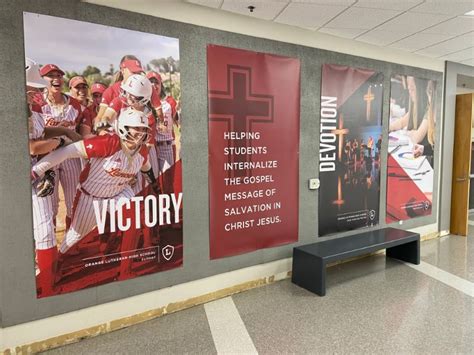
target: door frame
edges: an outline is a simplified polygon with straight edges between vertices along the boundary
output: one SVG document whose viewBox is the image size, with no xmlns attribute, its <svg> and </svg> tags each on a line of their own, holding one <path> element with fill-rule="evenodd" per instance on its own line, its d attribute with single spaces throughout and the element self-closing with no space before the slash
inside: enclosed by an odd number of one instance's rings
<svg viewBox="0 0 474 355">
<path fill-rule="evenodd" d="M 452 173 L 453 169 L 453 155 L 455 123 L 456 92 L 457 86 L 457 78 L 458 74 L 474 77 L 474 67 L 458 63 L 446 61 L 445 66 L 444 94 L 443 107 L 444 113 L 441 128 L 442 130 L 440 140 L 441 153 L 440 170 L 440 181 L 438 217 L 438 229 L 442 235 L 447 234 L 450 228 L 451 202 Z"/>
<path fill-rule="evenodd" d="M 474 93 L 458 94 L 456 98 L 455 138 L 454 153 L 456 158 L 453 164 L 452 180 L 451 221 L 451 234 L 467 236 L 468 230 L 469 201 L 470 197 L 471 156 L 472 150 L 472 132 L 474 101 Z"/>
</svg>

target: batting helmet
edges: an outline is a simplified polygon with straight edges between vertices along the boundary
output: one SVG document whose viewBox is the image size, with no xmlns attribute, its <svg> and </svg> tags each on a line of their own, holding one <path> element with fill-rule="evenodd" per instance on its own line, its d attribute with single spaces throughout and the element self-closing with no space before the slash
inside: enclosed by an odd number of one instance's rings
<svg viewBox="0 0 474 355">
<path fill-rule="evenodd" d="M 148 124 L 148 119 L 145 113 L 139 111 L 132 108 L 128 108 L 121 112 L 116 122 L 116 131 L 121 139 L 130 143 L 139 144 L 147 140 L 150 128 Z M 138 130 L 131 134 L 130 128 L 140 129 L 141 128 L 145 128 L 145 130 Z"/>
<path fill-rule="evenodd" d="M 26 76 L 26 84 L 29 86 L 37 88 L 44 88 L 48 86 L 48 85 L 47 81 L 43 78 L 41 76 L 39 71 L 40 69 L 38 64 L 29 58 L 26 58 L 25 64 Z"/>
<path fill-rule="evenodd" d="M 127 98 L 127 94 L 133 95 L 136 102 L 142 105 L 146 105 L 150 101 L 152 93 L 152 85 L 149 79 L 142 75 L 134 74 L 129 77 L 121 84 L 122 96 Z"/>
</svg>

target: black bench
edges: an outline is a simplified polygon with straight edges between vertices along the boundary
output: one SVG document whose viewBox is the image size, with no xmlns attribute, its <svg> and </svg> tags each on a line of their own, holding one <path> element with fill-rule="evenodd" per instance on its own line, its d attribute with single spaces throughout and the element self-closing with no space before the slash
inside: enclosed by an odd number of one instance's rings
<svg viewBox="0 0 474 355">
<path fill-rule="evenodd" d="M 292 282 L 308 290 L 321 296 L 324 296 L 326 292 L 326 267 L 327 263 L 333 262 L 377 251 L 382 249 L 386 249 L 386 256 L 398 259 L 415 264 L 420 264 L 420 234 L 392 228 L 386 228 L 377 230 L 361 233 L 347 237 L 319 242 L 293 248 Z"/>
</svg>

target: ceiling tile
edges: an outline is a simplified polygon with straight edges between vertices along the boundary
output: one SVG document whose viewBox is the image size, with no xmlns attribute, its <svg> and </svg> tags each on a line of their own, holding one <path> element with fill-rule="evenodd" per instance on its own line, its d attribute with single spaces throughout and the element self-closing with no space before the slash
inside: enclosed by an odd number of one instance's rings
<svg viewBox="0 0 474 355">
<path fill-rule="evenodd" d="M 429 34 L 421 33 L 418 33 L 402 39 L 390 45 L 391 47 L 408 51 L 412 52 L 435 44 L 453 37 L 452 35 Z"/>
<path fill-rule="evenodd" d="M 187 2 L 203 6 L 215 8 L 219 8 L 223 2 L 223 0 L 186 0 L 186 2 Z"/>
<path fill-rule="evenodd" d="M 472 47 L 463 50 L 446 55 L 440 58 L 444 60 L 454 61 L 461 62 L 459 61 L 467 60 L 471 58 L 474 58 L 474 47 Z"/>
<path fill-rule="evenodd" d="M 334 28 L 370 29 L 382 23 L 399 14 L 401 12 L 393 10 L 373 9 L 351 7 L 345 11 L 334 19 L 325 25 L 325 27 Z"/>
<path fill-rule="evenodd" d="M 407 32 L 414 33 L 422 30 L 446 20 L 450 18 L 449 16 L 434 14 L 423 14 L 419 13 L 407 12 L 381 25 L 378 29 L 386 31 L 401 32 Z"/>
<path fill-rule="evenodd" d="M 278 0 L 266 1 L 261 0 L 257 1 L 253 1 L 241 0 L 237 1 L 229 0 L 225 0 L 221 7 L 222 10 L 224 10 L 245 15 L 252 17 L 268 20 L 272 20 L 288 5 L 289 1 Z M 250 12 L 248 8 L 251 5 L 255 7 L 254 12 Z"/>
<path fill-rule="evenodd" d="M 423 2 L 423 0 L 407 0 L 399 1 L 377 0 L 360 0 L 353 6 L 367 8 L 385 9 L 394 10 L 405 11 Z"/>
<path fill-rule="evenodd" d="M 352 39 L 356 37 L 366 31 L 365 29 L 358 29 L 338 28 L 339 29 L 332 28 L 328 28 L 325 27 L 318 29 L 318 33 L 319 32 L 325 33 L 340 37 Z"/>
<path fill-rule="evenodd" d="M 472 58 L 470 59 L 461 61 L 462 64 L 471 65 L 469 66 L 474 66 L 474 58 Z"/>
<path fill-rule="evenodd" d="M 381 46 L 385 46 L 390 44 L 401 39 L 410 35 L 410 33 L 402 32 L 398 32 L 382 31 L 377 29 L 368 32 L 359 37 L 355 40 Z"/>
<path fill-rule="evenodd" d="M 336 6 L 349 6 L 355 3 L 357 1 L 355 0 L 291 0 L 291 2 L 296 3 L 306 3 L 323 5 Z"/>
<path fill-rule="evenodd" d="M 444 0 L 446 1 L 434 0 L 436 1 L 431 0 L 423 3 L 410 10 L 416 12 L 436 14 L 452 15 L 454 16 L 458 15 L 462 15 L 469 11 L 474 10 L 474 4 L 472 0 Z"/>
<path fill-rule="evenodd" d="M 471 47 L 474 42 L 474 31 L 466 34 L 450 39 L 446 41 L 429 47 L 416 52 L 416 53 L 431 56 L 439 57 L 445 55 Z"/>
<path fill-rule="evenodd" d="M 317 29 L 329 21 L 342 11 L 348 7 L 346 6 L 331 6 L 308 3 L 291 3 L 276 19 L 275 21 L 280 23 L 313 29 Z"/>
<path fill-rule="evenodd" d="M 474 17 L 456 17 L 446 21 L 442 23 L 436 25 L 423 31 L 423 33 L 442 34 L 458 35 L 466 33 L 474 30 Z"/>
</svg>

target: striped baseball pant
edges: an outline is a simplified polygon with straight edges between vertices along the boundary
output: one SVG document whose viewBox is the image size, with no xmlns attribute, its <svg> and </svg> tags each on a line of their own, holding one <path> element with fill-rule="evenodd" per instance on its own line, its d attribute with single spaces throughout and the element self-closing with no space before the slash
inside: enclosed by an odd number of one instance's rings
<svg viewBox="0 0 474 355">
<path fill-rule="evenodd" d="M 172 166 L 175 164 L 173 149 L 173 144 L 167 144 L 172 142 L 170 141 L 168 142 L 157 142 L 157 143 L 158 167 L 159 172 L 162 174 Z M 172 174 L 168 174 L 166 179 L 163 174 L 163 193 L 168 194 L 173 192 L 173 183 L 174 177 Z"/>
<path fill-rule="evenodd" d="M 149 149 L 149 160 L 152 167 L 153 172 L 155 177 L 158 177 L 160 172 L 159 165 L 157 149 L 156 144 Z"/>
<path fill-rule="evenodd" d="M 159 170 L 162 174 L 165 171 L 175 163 L 173 151 L 172 144 L 167 144 L 172 142 L 157 142 L 157 150 L 159 166 Z"/>
<path fill-rule="evenodd" d="M 72 217 L 74 200 L 79 182 L 80 175 L 82 170 L 81 165 L 81 158 L 74 158 L 72 159 L 68 159 L 61 163 L 58 167 L 56 171 L 56 176 L 57 180 L 55 185 L 55 189 L 53 201 L 53 208 L 54 216 L 55 218 L 58 212 L 59 202 L 59 188 L 58 180 L 61 185 L 63 189 L 65 201 L 66 209 L 66 213 L 68 217 Z"/>
<path fill-rule="evenodd" d="M 32 187 L 32 201 L 33 223 L 33 231 L 35 243 L 35 248 L 38 250 L 42 250 L 49 249 L 57 245 L 54 229 L 53 216 L 53 195 L 42 197 L 37 197 L 37 189 L 34 183 Z"/>
</svg>

